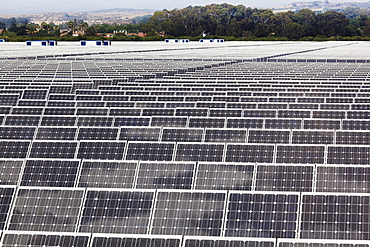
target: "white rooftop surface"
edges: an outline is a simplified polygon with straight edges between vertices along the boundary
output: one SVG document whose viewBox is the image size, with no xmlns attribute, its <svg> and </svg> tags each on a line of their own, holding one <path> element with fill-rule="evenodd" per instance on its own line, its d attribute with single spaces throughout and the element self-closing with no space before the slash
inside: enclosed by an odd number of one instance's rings
<svg viewBox="0 0 370 247">
<path fill-rule="evenodd" d="M 58 46 L 54 47 L 27 47 L 24 42 L 6 42 L 0 44 L 0 58 L 15 58 L 45 56 L 72 56 L 76 58 L 94 59 L 92 58 L 113 59 L 137 58 L 140 59 L 219 59 L 223 60 L 236 59 L 255 59 L 270 56 L 276 56 L 280 58 L 319 58 L 364 59 L 370 58 L 370 54 L 365 51 L 370 49 L 370 42 L 254 42 L 229 42 L 213 44 L 211 43 L 201 43 L 194 41 L 186 44 L 166 43 L 161 41 L 153 42 L 123 42 L 113 41 L 111 46 L 81 47 L 79 42 L 58 42 Z M 300 54 L 288 55 L 292 53 L 298 53 Z M 317 49 L 321 50 L 315 51 Z"/>
</svg>

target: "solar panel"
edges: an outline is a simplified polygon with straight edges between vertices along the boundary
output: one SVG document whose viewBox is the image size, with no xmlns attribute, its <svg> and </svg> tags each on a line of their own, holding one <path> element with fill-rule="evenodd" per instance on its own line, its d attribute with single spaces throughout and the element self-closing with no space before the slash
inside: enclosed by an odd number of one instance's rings
<svg viewBox="0 0 370 247">
<path fill-rule="evenodd" d="M 346 239 L 369 240 L 368 215 L 369 196 L 367 194 L 363 195 L 330 193 L 326 192 L 325 194 L 321 193 L 303 193 L 302 198 L 302 202 L 300 232 L 300 238 L 329 239 Z"/>
<path fill-rule="evenodd" d="M 305 192 L 309 192 L 313 191 L 314 169 L 315 168 L 311 165 L 265 165 L 261 164 L 257 165 L 256 182 L 256 191 L 290 191 Z"/>
<path fill-rule="evenodd" d="M 40 121 L 41 116 L 31 116 L 13 115 L 7 115 L 5 121 L 5 125 L 18 126 L 38 126 Z"/>
<path fill-rule="evenodd" d="M 365 241 L 343 240 L 334 240 L 314 239 L 278 239 L 277 242 L 277 246 L 280 247 L 309 247 L 313 246 L 318 247 L 367 247 L 370 245 Z"/>
<path fill-rule="evenodd" d="M 342 164 L 365 165 L 369 163 L 370 155 L 370 148 L 366 146 L 329 146 L 328 149 L 327 160 L 327 164 Z"/>
<path fill-rule="evenodd" d="M 83 189 L 62 188 L 45 188 L 20 187 L 17 194 L 8 227 L 8 230 L 25 231 L 32 231 L 75 232 L 83 199 L 84 191 Z"/>
<path fill-rule="evenodd" d="M 263 119 L 255 118 L 256 119 L 248 118 L 227 118 L 227 128 L 263 128 Z"/>
<path fill-rule="evenodd" d="M 299 194 L 290 192 L 282 193 L 277 192 L 273 193 L 243 192 L 230 192 L 226 219 L 225 236 L 234 237 L 253 237 L 276 238 L 295 238 L 297 225 L 299 202 Z"/>
<path fill-rule="evenodd" d="M 262 118 L 272 118 L 276 117 L 277 113 L 277 111 L 275 110 L 244 110 L 244 117 Z"/>
<path fill-rule="evenodd" d="M 274 145 L 259 145 L 247 144 L 227 144 L 227 148 L 225 157 L 225 161 L 228 162 L 238 162 L 259 163 L 272 163 L 273 161 L 274 149 Z"/>
<path fill-rule="evenodd" d="M 302 125 L 302 120 L 300 119 L 272 119 L 268 118 L 266 119 L 265 120 L 265 128 L 268 129 L 300 129 Z M 261 126 L 260 128 L 262 128 Z"/>
<path fill-rule="evenodd" d="M 192 188 L 194 172 L 195 168 L 195 163 L 173 162 L 140 162 L 136 183 L 136 188 L 143 189 L 190 189 Z"/>
<path fill-rule="evenodd" d="M 82 162 L 82 166 L 78 183 L 78 187 L 85 187 L 108 188 L 133 188 L 138 164 L 136 162 L 112 161 L 103 161 L 85 160 Z"/>
<path fill-rule="evenodd" d="M 205 163 L 201 162 L 198 164 L 194 188 L 198 190 L 252 190 L 252 184 L 255 167 L 253 164 L 244 164 L 222 163 Z"/>
<path fill-rule="evenodd" d="M 180 247 L 181 237 L 175 236 L 169 236 L 147 235 L 142 235 L 138 234 L 132 235 L 125 235 L 93 234 L 92 243 L 91 247 L 133 247 L 133 246 L 137 247 L 141 246 L 150 247 L 156 247 L 160 246 L 163 247 Z"/>
<path fill-rule="evenodd" d="M 138 190 L 132 191 L 128 190 L 104 189 L 87 189 L 86 199 L 83 207 L 83 211 L 79 231 L 82 232 L 107 233 L 143 234 L 147 234 L 151 210 L 153 206 L 154 192 L 153 190 Z"/>
<path fill-rule="evenodd" d="M 151 118 L 149 117 L 115 117 L 114 120 L 114 126 L 118 127 L 121 126 L 149 126 L 151 121 Z"/>
<path fill-rule="evenodd" d="M 39 140 L 74 140 L 76 135 L 77 129 L 76 127 L 62 127 L 60 126 L 59 128 L 51 127 L 39 127 L 37 131 L 36 138 L 34 139 Z"/>
<path fill-rule="evenodd" d="M 42 232 L 30 232 L 24 233 L 16 231 L 5 231 L 1 242 L 1 246 L 6 247 L 19 246 L 17 247 L 40 246 L 49 246 L 72 247 L 85 247 L 89 246 L 90 236 L 89 234 L 79 233 L 64 233 Z"/>
<path fill-rule="evenodd" d="M 7 222 L 9 217 L 9 213 L 11 206 L 13 202 L 13 196 L 15 191 L 15 187 L 13 186 L 4 186 L 4 185 L 0 187 L 0 196 L 1 194 L 0 201 L 0 228 L 2 231 L 5 227 L 6 222 Z"/>
<path fill-rule="evenodd" d="M 70 115 L 74 115 L 76 110 L 75 108 L 69 108 L 63 107 L 65 108 L 59 108 L 45 107 L 44 111 L 44 115 L 52 115 L 57 116 Z"/>
<path fill-rule="evenodd" d="M 140 142 L 129 142 L 127 150 L 126 160 L 133 160 L 154 161 L 172 161 L 175 145 L 176 144 L 172 143 Z"/>
<path fill-rule="evenodd" d="M 25 127 L 13 126 L 15 127 L 7 126 L 0 126 L 0 139 L 4 139 L 2 140 L 9 139 L 13 139 L 28 140 L 33 139 L 36 128 L 34 127 Z"/>
<path fill-rule="evenodd" d="M 22 176 L 20 186 L 39 186 L 62 187 L 74 187 L 76 178 L 80 163 L 79 160 L 56 160 L 34 159 L 28 159 L 26 161 Z"/>
<path fill-rule="evenodd" d="M 281 163 L 302 164 L 324 164 L 324 157 L 325 147 L 317 145 L 278 145 L 277 148 L 276 159 L 276 163 Z"/>
<path fill-rule="evenodd" d="M 289 143 L 290 141 L 290 131 L 278 130 L 249 130 L 248 135 L 248 143 Z"/>
<path fill-rule="evenodd" d="M 208 113 L 209 109 L 207 108 L 177 108 L 175 114 L 175 116 L 191 116 L 200 117 L 204 117 L 208 116 Z"/>
<path fill-rule="evenodd" d="M 43 116 L 40 124 L 42 126 L 75 126 L 76 118 L 75 116 Z"/>
<path fill-rule="evenodd" d="M 33 141 L 29 156 L 31 158 L 54 158 L 69 159 L 73 159 L 75 156 L 76 151 L 78 143 L 77 142 L 69 141 Z"/>
<path fill-rule="evenodd" d="M 219 191 L 191 191 L 187 190 L 179 191 L 173 191 L 159 190 L 156 199 L 156 206 L 154 212 L 152 225 L 150 231 L 151 234 L 171 235 L 197 235 L 220 236 L 226 197 L 226 193 Z"/>
<path fill-rule="evenodd" d="M 139 127 L 121 127 L 120 133 L 119 136 L 119 140 L 136 141 L 159 141 L 160 136 L 161 132 L 161 128 L 149 127 L 145 128 L 143 127 L 137 128 Z"/>
<path fill-rule="evenodd" d="M 109 112 L 109 116 L 125 116 L 130 117 L 137 116 L 141 116 L 142 109 L 140 108 L 110 108 Z"/>
<path fill-rule="evenodd" d="M 194 128 L 224 128 L 225 126 L 225 124 L 226 118 L 221 118 L 199 117 L 189 117 L 189 127 Z"/>
<path fill-rule="evenodd" d="M 241 143 L 245 143 L 246 141 L 247 132 L 246 130 L 228 129 L 206 129 L 205 136 L 205 142 L 220 142 Z"/>
<path fill-rule="evenodd" d="M 201 142 L 203 139 L 203 129 L 194 129 L 196 128 L 191 129 L 187 129 L 181 128 L 183 129 L 177 128 L 163 128 L 162 138 L 161 139 L 162 141 L 179 142 Z"/>
<path fill-rule="evenodd" d="M 353 166 L 333 165 L 321 166 L 321 165 L 317 167 L 317 172 L 316 191 L 321 192 L 329 192 L 352 193 L 369 193 L 369 186 L 368 182 L 369 180 L 368 175 L 370 171 L 368 166 Z"/>
<path fill-rule="evenodd" d="M 337 129 L 341 129 L 341 121 L 339 120 L 333 120 L 315 119 L 305 119 L 303 124 L 303 128 L 306 129 L 331 129 L 329 130 Z"/>
<path fill-rule="evenodd" d="M 333 144 L 334 142 L 334 131 L 312 131 L 304 130 L 306 131 L 301 130 L 297 131 L 294 130 L 292 133 L 292 143 L 295 144 Z"/>
<path fill-rule="evenodd" d="M 113 128 L 103 127 L 105 128 L 99 127 L 80 127 L 78 131 L 78 134 L 77 139 L 80 140 L 116 140 L 118 136 L 119 128 Z"/>
<path fill-rule="evenodd" d="M 0 158 L 26 158 L 30 144 L 30 141 L 14 141 L 8 140 L 10 141 L 2 141 L 4 140 L 0 141 L 0 150 L 1 150 L 0 154 Z"/>
<path fill-rule="evenodd" d="M 336 144 L 340 144 L 357 145 L 369 145 L 370 143 L 370 134 L 369 132 L 361 131 L 337 131 L 336 134 Z"/>
<path fill-rule="evenodd" d="M 205 144 L 187 143 L 179 143 L 177 146 L 177 150 L 175 160 L 178 161 L 203 161 L 222 162 L 223 160 L 224 145 L 222 144 L 215 144 L 209 143 Z"/>
<path fill-rule="evenodd" d="M 184 236 L 184 247 L 275 247 L 275 240 L 271 239 L 263 238 L 246 238 L 226 237 L 202 237 Z"/>
<path fill-rule="evenodd" d="M 80 141 L 80 142 L 77 154 L 77 158 L 80 159 L 90 159 L 111 160 L 122 160 L 123 158 L 126 145 L 126 142 L 122 141 L 104 141 L 98 140 L 100 141 Z"/>
</svg>

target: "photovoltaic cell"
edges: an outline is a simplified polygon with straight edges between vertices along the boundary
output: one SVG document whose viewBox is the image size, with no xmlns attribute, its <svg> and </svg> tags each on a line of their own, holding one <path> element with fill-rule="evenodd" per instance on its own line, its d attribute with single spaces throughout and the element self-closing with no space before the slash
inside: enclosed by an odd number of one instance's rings
<svg viewBox="0 0 370 247">
<path fill-rule="evenodd" d="M 255 118 L 256 119 L 248 118 L 227 118 L 227 128 L 263 128 L 263 119 Z"/>
<path fill-rule="evenodd" d="M 195 189 L 200 190 L 251 190 L 252 188 L 253 175 L 254 169 L 254 165 L 249 164 L 245 164 L 213 163 L 199 163 L 198 165 L 195 184 Z"/>
<path fill-rule="evenodd" d="M 108 117 L 100 116 L 102 117 L 96 116 L 80 116 L 77 121 L 77 126 L 90 126 L 105 127 L 109 127 L 113 125 L 114 117 Z"/>
<path fill-rule="evenodd" d="M 200 118 L 190 117 L 189 120 L 189 127 L 194 128 L 224 128 L 225 124 L 226 118 Z"/>
<path fill-rule="evenodd" d="M 151 234 L 172 235 L 197 235 L 220 236 L 226 196 L 225 192 L 212 191 L 204 191 L 200 192 L 190 191 L 164 191 L 160 190 L 157 195 L 156 206 L 154 213 Z"/>
<path fill-rule="evenodd" d="M 293 131 L 292 134 L 292 143 L 295 144 L 333 144 L 334 142 L 334 131 Z"/>
<path fill-rule="evenodd" d="M 46 160 L 27 160 L 25 166 L 22 177 L 21 182 L 21 186 L 38 186 L 61 187 L 74 187 L 77 174 L 79 166 L 79 160 Z"/>
<path fill-rule="evenodd" d="M 360 131 L 337 131 L 336 134 L 336 144 L 340 144 L 357 145 L 369 145 L 370 143 L 370 132 Z"/>
<path fill-rule="evenodd" d="M 185 127 L 187 126 L 188 118 L 186 117 L 152 117 L 150 126 L 167 127 Z"/>
<path fill-rule="evenodd" d="M 291 193 L 275 193 L 277 194 L 264 193 L 231 192 L 229 198 L 225 236 L 236 237 L 254 237 L 277 238 L 295 238 L 298 215 L 299 201 L 299 195 Z"/>
<path fill-rule="evenodd" d="M 18 191 L 13 211 L 12 212 L 8 230 L 27 231 L 47 231 L 70 232 L 75 232 L 84 193 L 83 189 L 52 188 L 54 189 L 40 188 L 21 187 Z"/>
<path fill-rule="evenodd" d="M 268 129 L 301 129 L 301 124 L 302 120 L 298 119 L 282 119 L 276 118 L 278 119 L 266 119 L 265 122 L 265 128 Z"/>
<path fill-rule="evenodd" d="M 205 138 L 205 142 L 221 142 L 240 143 L 245 143 L 247 134 L 246 130 L 228 129 L 206 129 Z"/>
<path fill-rule="evenodd" d="M 248 135 L 248 143 L 289 143 L 290 141 L 290 131 L 276 130 L 249 130 Z"/>
<path fill-rule="evenodd" d="M 143 189 L 190 189 L 192 188 L 195 165 L 194 163 L 182 163 L 178 162 L 174 163 L 152 162 L 140 162 L 140 166 L 139 166 L 136 184 L 136 188 Z"/>
<path fill-rule="evenodd" d="M 118 127 L 121 126 L 149 126 L 151 118 L 149 117 L 115 117 L 114 120 L 114 126 Z"/>
<path fill-rule="evenodd" d="M 26 127 L 12 126 L 14 127 L 8 126 L 0 126 L 0 139 L 19 139 L 26 140 L 33 139 L 36 128 L 34 127 Z"/>
<path fill-rule="evenodd" d="M 119 128 L 99 127 L 80 127 L 78 133 L 77 139 L 80 140 L 116 140 L 118 135 Z"/>
<path fill-rule="evenodd" d="M 81 224 L 79 230 L 81 232 L 108 233 L 144 234 L 147 235 L 150 215 L 152 208 L 154 196 L 154 191 L 147 190 L 139 191 L 113 190 L 96 190 L 88 189 L 82 215 Z"/>
<path fill-rule="evenodd" d="M 271 239 L 261 238 L 238 238 L 216 237 L 199 237 L 185 236 L 184 239 L 184 247 L 274 247 L 275 245 L 275 241 Z"/>
<path fill-rule="evenodd" d="M 133 188 L 134 184 L 135 175 L 137 168 L 138 164 L 136 162 L 112 161 L 100 161 L 84 160 L 82 164 L 81 173 L 79 178 L 78 187 L 85 187 L 108 188 Z"/>
<path fill-rule="evenodd" d="M 30 116 L 12 115 L 7 115 L 5 121 L 5 125 L 20 126 L 38 126 L 41 117 L 39 116 Z"/>
<path fill-rule="evenodd" d="M 41 120 L 41 126 L 75 126 L 76 118 L 75 116 L 43 116 Z"/>
<path fill-rule="evenodd" d="M 23 165 L 23 159 L 21 160 L 3 159 L 1 160 L 0 161 L 0 185 L 17 185 L 19 180 L 19 178 Z"/>
</svg>

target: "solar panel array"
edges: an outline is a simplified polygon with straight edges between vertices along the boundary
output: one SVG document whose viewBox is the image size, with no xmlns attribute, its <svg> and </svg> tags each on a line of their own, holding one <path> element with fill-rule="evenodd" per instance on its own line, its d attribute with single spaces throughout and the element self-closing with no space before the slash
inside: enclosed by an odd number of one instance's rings
<svg viewBox="0 0 370 247">
<path fill-rule="evenodd" d="M 234 59 L 226 54 L 224 59 L 161 59 L 161 53 L 173 54 L 179 50 L 151 51 L 160 58 L 137 59 L 124 57 L 120 52 L 110 54 L 112 58 L 105 54 L 83 54 L 37 58 L 5 58 L 0 61 L 0 213 L 1 246 L 165 246 L 192 247 L 220 246 L 247 247 L 355 246 L 361 247 L 370 246 L 369 213 L 370 203 L 369 162 L 370 158 L 369 79 L 370 64 L 366 62 L 321 62 L 255 61 Z M 211 47 L 200 51 L 217 50 L 223 47 Z M 311 52 L 301 49 L 307 57 Z"/>
</svg>

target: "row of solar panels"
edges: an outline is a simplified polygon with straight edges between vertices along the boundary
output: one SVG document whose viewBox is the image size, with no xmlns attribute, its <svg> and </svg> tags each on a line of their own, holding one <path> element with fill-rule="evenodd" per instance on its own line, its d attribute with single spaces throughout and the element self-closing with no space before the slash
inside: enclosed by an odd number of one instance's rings
<svg viewBox="0 0 370 247">
<path fill-rule="evenodd" d="M 60 103 L 58 106 L 48 107 L 25 107 L 18 106 L 14 107 L 6 106 L 0 106 L 0 115 L 10 114 L 8 116 L 16 115 L 53 116 L 71 116 L 75 115 L 82 116 L 115 116 L 138 117 L 153 117 L 157 116 L 170 117 L 187 117 L 190 119 L 198 117 L 223 118 L 277 118 L 320 119 L 370 119 L 370 114 L 369 110 L 322 110 L 294 109 L 235 109 L 216 108 L 212 109 L 206 108 L 186 108 L 182 107 L 174 108 L 146 108 L 124 107 L 96 107 L 95 104 L 86 107 L 67 107 Z M 368 108 L 368 105 L 358 105 L 360 109 Z"/>
<path fill-rule="evenodd" d="M 253 129 L 239 129 L 231 128 L 227 129 L 209 128 L 172 128 L 150 127 L 72 127 L 60 126 L 57 128 L 53 127 L 13 126 L 0 126 L 0 140 L 82 140 L 141 141 L 182 142 L 246 143 L 267 143 L 290 144 L 327 144 L 350 145 L 370 145 L 370 132 L 366 131 L 361 131 L 307 130 L 295 130 L 283 129 L 279 130 Z"/>
<path fill-rule="evenodd" d="M 82 188 L 51 188 L 3 186 L 0 190 L 1 194 L 0 203 L 1 210 L 0 221 L 2 230 L 105 233 L 142 234 L 173 235 L 242 237 L 322 239 L 344 239 L 365 240 L 369 239 L 369 194 L 289 192 L 204 191 L 186 190 L 138 190 Z"/>
<path fill-rule="evenodd" d="M 367 164 L 362 166 L 328 165 L 267 164 L 256 164 L 244 163 L 240 164 L 230 163 L 182 162 L 157 162 L 101 160 L 87 160 L 45 159 L 1 159 L 0 176 L 0 185 L 13 185 L 47 187 L 69 187 L 147 189 L 179 189 L 214 190 L 274 191 L 319 192 L 370 193 L 370 168 Z"/>
<path fill-rule="evenodd" d="M 132 235 L 110 234 L 106 234 L 66 233 L 42 232 L 35 232 L 23 233 L 11 231 L 4 231 L 2 234 L 2 239 L 0 246 L 5 247 L 11 247 L 16 246 L 20 247 L 39 246 L 43 246 L 48 247 L 52 246 L 67 247 L 160 247 L 249 247 L 306 247 L 310 246 L 321 247 L 368 247 L 369 243 L 365 241 L 353 240 L 327 240 L 321 239 L 317 240 L 309 239 L 302 240 L 298 239 L 294 240 L 290 239 L 235 238 L 219 237 L 169 236 L 151 235 Z"/>
<path fill-rule="evenodd" d="M 322 145 L 314 144 L 308 145 L 296 144 L 292 145 L 276 144 L 231 144 L 209 143 L 187 143 L 161 142 L 137 142 L 113 141 L 22 141 L 5 140 L 0 142 L 0 158 L 29 158 L 80 159 L 123 160 L 164 161 L 197 161 L 220 162 L 266 163 L 313 164 L 335 164 L 368 165 L 370 157 L 370 147 L 363 145 L 354 146 L 336 145 Z"/>
</svg>

